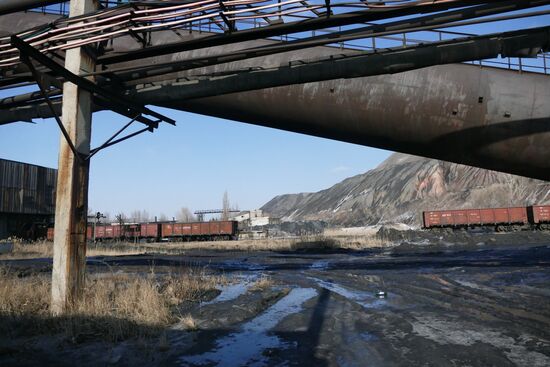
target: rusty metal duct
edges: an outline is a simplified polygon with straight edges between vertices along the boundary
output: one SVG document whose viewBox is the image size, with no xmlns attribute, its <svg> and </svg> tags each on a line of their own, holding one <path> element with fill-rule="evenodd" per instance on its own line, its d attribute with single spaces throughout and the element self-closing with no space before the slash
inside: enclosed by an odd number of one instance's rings
<svg viewBox="0 0 550 367">
<path fill-rule="evenodd" d="M 65 1 L 57 0 L 4 0 L 0 2 L 0 15 L 12 13 L 24 10 L 35 8 L 52 4 L 61 3 Z"/>
<path fill-rule="evenodd" d="M 423 8 L 369 9 L 366 1 L 365 10 L 327 16 L 316 14 L 295 22 L 264 22 L 256 28 L 242 27 L 237 18 L 274 19 L 279 15 L 278 2 L 256 11 L 246 7 L 220 11 L 218 0 L 206 0 L 213 9 L 188 9 L 189 3 L 178 3 L 178 15 L 162 7 L 137 13 L 121 6 L 87 15 L 85 27 L 64 18 L 32 32 L 18 33 L 19 43 L 8 37 L 0 38 L 1 88 L 24 85 L 32 80 L 19 57 L 29 55 L 37 62 L 45 90 L 40 97 L 32 93 L 4 99 L 0 103 L 0 124 L 60 114 L 60 85 L 69 75 L 49 58 L 61 58 L 65 48 L 88 46 L 95 42 L 111 42 L 111 46 L 98 51 L 96 75 L 96 92 L 107 88 L 139 106 L 154 105 L 205 114 L 280 129 L 450 161 L 542 179 L 550 180 L 550 66 L 550 55 L 541 53 L 550 49 L 550 31 L 548 27 L 488 35 L 452 33 L 452 40 L 439 34 L 439 41 L 411 38 L 407 32 L 435 29 L 467 22 L 478 22 L 480 17 L 550 4 L 550 0 L 502 1 L 403 1 L 406 5 L 423 4 Z M 357 24 L 367 20 L 394 19 L 388 22 L 337 31 L 333 34 L 317 33 L 288 42 L 273 37 L 306 29 L 311 31 L 330 25 Z M 95 110 L 110 109 L 128 117 L 135 115 L 116 105 L 102 93 L 95 93 Z M 351 48 L 339 41 L 370 37 L 373 52 Z M 386 49 L 375 41 L 388 36 L 399 44 Z M 223 0 L 224 5 L 256 4 L 261 0 Z M 121 28 L 112 23 L 115 16 L 125 19 Z M 427 13 L 431 13 L 403 21 L 403 15 Z M 145 32 L 141 35 L 134 32 L 136 20 Z M 479 59 L 477 64 L 449 64 Z M 297 10 L 312 13 L 310 4 Z M 496 20 L 511 19 L 519 14 L 511 14 Z M 198 15 L 202 23 L 190 24 Z M 0 27 L 11 30 L 6 20 Z M 51 107 L 43 103 L 50 98 Z M 543 10 L 528 15 L 542 14 Z"/>
</svg>

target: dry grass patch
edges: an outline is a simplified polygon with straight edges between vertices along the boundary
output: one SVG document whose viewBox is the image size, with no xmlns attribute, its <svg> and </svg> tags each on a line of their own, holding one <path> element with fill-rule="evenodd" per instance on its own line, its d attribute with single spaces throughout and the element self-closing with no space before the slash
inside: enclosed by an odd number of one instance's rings
<svg viewBox="0 0 550 367">
<path fill-rule="evenodd" d="M 30 243 L 25 242 L 21 240 L 16 239 L 12 241 L 13 245 L 13 250 L 9 253 L 1 254 L 0 258 L 14 259 L 21 258 L 28 258 L 53 257 L 53 243 L 43 240 L 37 241 Z"/>
<path fill-rule="evenodd" d="M 0 254 L 0 259 L 15 259 L 38 258 L 53 258 L 53 242 L 42 240 L 29 243 L 19 240 L 13 240 L 13 249 L 10 253 Z M 124 242 L 115 242 L 113 243 L 105 243 L 87 244 L 87 257 L 98 256 L 116 256 L 133 255 L 146 254 L 146 248 L 135 244 Z"/>
<path fill-rule="evenodd" d="M 262 276 L 252 284 L 250 288 L 253 292 L 258 290 L 262 291 L 272 287 L 276 284 L 275 283 L 270 277 L 263 274 L 262 275 Z"/>
<path fill-rule="evenodd" d="M 190 250 L 242 251 L 316 251 L 327 252 L 341 250 L 361 250 L 371 248 L 380 248 L 389 246 L 391 243 L 373 234 L 363 235 L 350 235 L 343 232 L 333 231 L 331 235 L 325 235 L 303 236 L 298 238 L 258 239 L 253 239 L 234 241 L 175 242 L 171 243 L 144 243 L 138 244 L 127 242 L 122 242 L 87 244 L 87 256 L 114 256 L 137 255 L 152 253 L 172 255 L 182 254 Z M 14 248 L 12 252 L 7 254 L 0 254 L 0 259 L 36 258 L 40 257 L 51 258 L 53 254 L 53 242 L 39 241 L 32 243 L 24 243 L 19 241 L 14 243 Z"/>
<path fill-rule="evenodd" d="M 227 241 L 211 241 L 189 242 L 154 243 L 142 244 L 143 248 L 150 252 L 165 254 L 180 254 L 190 250 L 205 250 L 228 251 L 275 251 L 290 250 L 292 245 L 297 239 L 285 238 L 283 239 L 263 239 L 249 240 Z"/>
<path fill-rule="evenodd" d="M 167 326 L 178 321 L 181 317 L 177 306 L 182 303 L 196 301 L 225 281 L 224 277 L 207 275 L 204 271 L 194 270 L 166 275 L 151 274 L 143 276 L 120 274 L 97 277 L 90 276 L 86 283 L 82 300 L 76 303 L 71 311 L 62 317 L 51 317 L 49 308 L 51 283 L 49 275 L 33 275 L 21 278 L 4 266 L 0 271 L 1 280 L 0 287 L 0 335 L 12 336 L 25 335 L 37 335 L 47 333 L 56 334 L 60 333 L 74 341 L 92 338 L 114 341 L 135 337 L 148 337 L 157 335 Z"/>
<path fill-rule="evenodd" d="M 374 235 L 344 235 L 334 236 L 317 235 L 313 236 L 304 236 L 297 238 L 264 239 L 229 241 L 182 242 L 166 243 L 151 243 L 142 245 L 145 250 L 150 253 L 154 252 L 164 254 L 182 254 L 190 250 L 242 251 L 320 251 L 353 250 L 360 250 L 370 248 L 379 248 L 388 246 L 388 242 Z"/>
<path fill-rule="evenodd" d="M 33 314 L 43 314 L 49 310 L 50 292 L 50 283 L 49 279 L 43 276 L 35 276 L 23 278 L 19 278 L 16 274 L 12 273 L 8 267 L 0 267 L 0 278 L 2 279 L 0 283 L 0 315 L 5 316 L 19 316 Z M 0 322 L 0 330 L 4 324 Z"/>
<path fill-rule="evenodd" d="M 107 246 L 89 245 L 86 251 L 86 256 L 90 257 L 101 256 L 120 256 L 137 255 L 141 255 L 146 253 L 146 249 L 139 246 L 134 247 L 130 246 L 127 247 L 119 246 L 115 248 L 111 248 Z"/>
<path fill-rule="evenodd" d="M 391 243 L 388 241 L 380 238 L 377 236 L 374 235 L 370 236 L 348 236 L 334 237 L 341 243 L 341 247 L 347 249 L 358 250 L 372 248 L 381 248 L 391 246 Z"/>
<path fill-rule="evenodd" d="M 161 292 L 172 305 L 176 305 L 184 301 L 198 302 L 203 299 L 207 292 L 214 290 L 223 285 L 227 285 L 229 281 L 225 276 L 217 275 L 206 275 L 203 270 L 189 270 L 189 271 L 171 274 L 166 277 L 160 288 Z"/>
<path fill-rule="evenodd" d="M 178 326 L 179 329 L 187 330 L 189 331 L 193 331 L 198 329 L 198 324 L 196 320 L 191 315 L 187 314 L 187 315 L 179 317 Z"/>
</svg>

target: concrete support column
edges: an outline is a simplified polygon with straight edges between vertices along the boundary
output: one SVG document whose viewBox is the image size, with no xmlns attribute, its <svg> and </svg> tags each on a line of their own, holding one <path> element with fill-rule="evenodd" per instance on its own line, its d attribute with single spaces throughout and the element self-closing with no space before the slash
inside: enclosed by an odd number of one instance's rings
<svg viewBox="0 0 550 367">
<path fill-rule="evenodd" d="M 89 161 L 80 160 L 74 155 L 64 137 L 61 135 L 59 155 L 55 221 L 51 310 L 53 314 L 61 314 L 68 310 L 78 298 L 84 286 L 88 196 Z M 90 93 L 81 89 L 77 85 L 67 82 L 63 87 L 62 121 L 65 128 L 79 153 L 86 156 L 90 150 L 92 110 L 92 99 Z M 82 47 L 66 51 L 65 68 L 76 74 L 80 74 L 93 71 L 95 65 L 93 60 Z M 77 16 L 96 10 L 98 6 L 97 0 L 70 0 L 70 17 Z"/>
</svg>

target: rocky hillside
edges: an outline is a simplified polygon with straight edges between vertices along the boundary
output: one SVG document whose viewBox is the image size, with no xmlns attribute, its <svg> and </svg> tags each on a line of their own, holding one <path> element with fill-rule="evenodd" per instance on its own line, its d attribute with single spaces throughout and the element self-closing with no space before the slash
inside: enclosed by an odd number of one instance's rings
<svg viewBox="0 0 550 367">
<path fill-rule="evenodd" d="M 515 206 L 529 205 L 535 203 L 550 203 L 550 183 L 467 166 L 419 157 L 395 153 L 376 168 L 365 173 L 347 179 L 327 189 L 314 193 L 305 193 L 281 195 L 274 198 L 262 207 L 265 212 L 288 221 L 305 220 L 322 220 L 336 225 L 355 226 L 399 222 L 420 226 L 421 211 L 431 209 Z"/>
</svg>

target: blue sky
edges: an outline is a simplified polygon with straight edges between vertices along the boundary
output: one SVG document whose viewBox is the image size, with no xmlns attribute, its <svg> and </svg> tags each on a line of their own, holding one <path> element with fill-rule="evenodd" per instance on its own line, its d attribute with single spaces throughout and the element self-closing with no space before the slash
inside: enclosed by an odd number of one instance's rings
<svg viewBox="0 0 550 367">
<path fill-rule="evenodd" d="M 193 210 L 220 208 L 224 191 L 228 191 L 231 203 L 242 209 L 258 208 L 276 195 L 288 193 L 311 192 L 327 188 L 343 179 L 372 169 L 389 156 L 391 152 L 235 122 L 166 109 L 153 108 L 178 121 L 176 127 L 163 125 L 154 134 L 147 133 L 100 152 L 92 160 L 90 176 L 90 205 L 92 209 L 114 214 L 120 212 L 129 213 L 134 210 L 146 210 L 152 215 L 174 216 L 179 208 L 186 206 Z M 16 123 L 0 127 L 0 157 L 56 168 L 60 133 L 53 119 L 36 120 L 36 124 Z M 92 146 L 96 146 L 128 120 L 112 112 L 101 112 L 94 115 Z M 499 25 L 498 30 L 550 25 L 550 16 L 530 20 L 508 21 Z M 462 31 L 490 33 L 496 31 L 495 25 L 483 25 L 460 30 Z M 10 95 L 8 91 L 0 91 L 0 98 Z"/>
<path fill-rule="evenodd" d="M 167 109 L 154 108 L 176 120 L 178 126 L 163 125 L 153 133 L 146 133 L 100 152 L 92 159 L 90 177 L 90 207 L 113 214 L 119 211 L 129 212 L 136 209 L 144 209 L 154 215 L 167 214 L 170 218 L 182 205 L 194 209 L 220 208 L 224 191 L 228 191 L 231 203 L 238 204 L 240 209 L 257 208 L 278 194 L 320 190 L 328 187 L 349 176 L 365 172 L 389 156 L 390 152 L 293 133 Z M 37 124 L 17 123 L 0 127 L 0 157 L 57 168 L 59 133 L 54 119 L 37 120 Z M 102 112 L 94 114 L 93 127 L 93 146 L 97 146 L 128 119 L 109 112 Z"/>
</svg>

